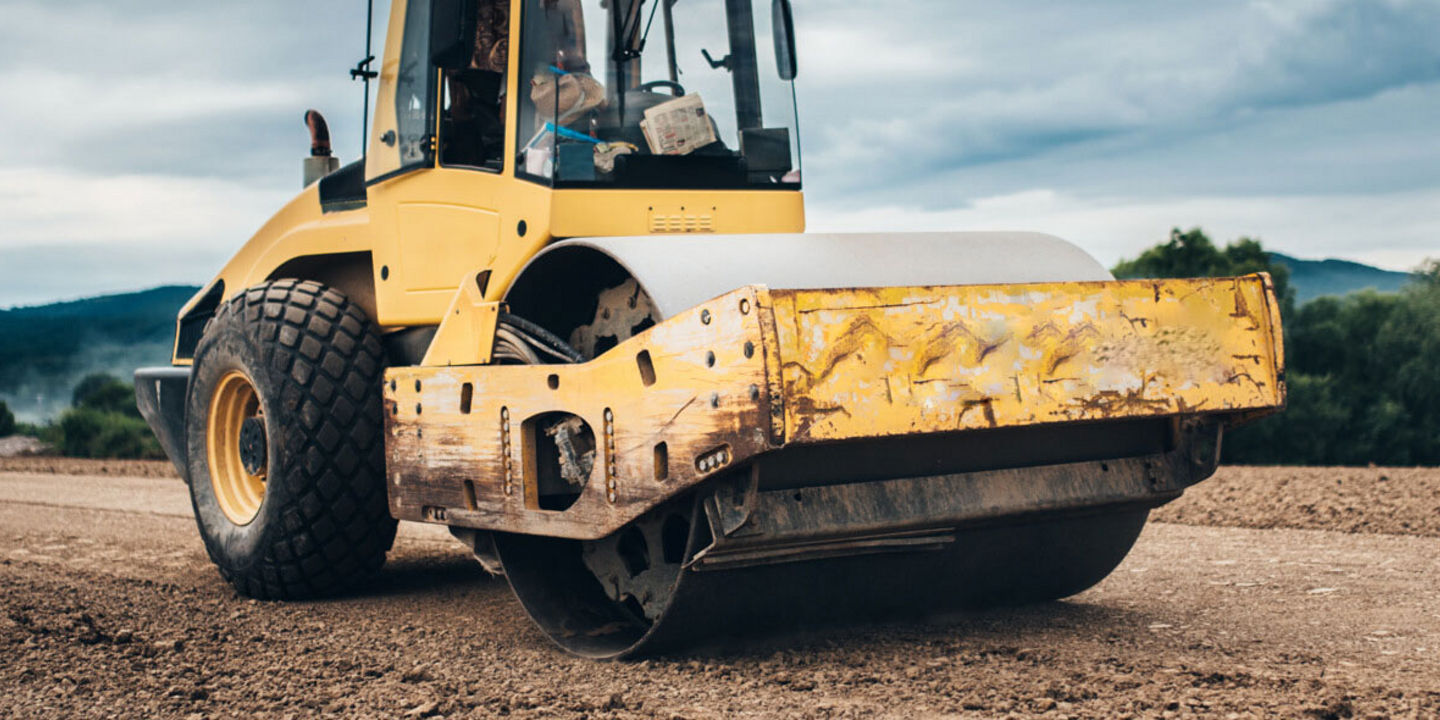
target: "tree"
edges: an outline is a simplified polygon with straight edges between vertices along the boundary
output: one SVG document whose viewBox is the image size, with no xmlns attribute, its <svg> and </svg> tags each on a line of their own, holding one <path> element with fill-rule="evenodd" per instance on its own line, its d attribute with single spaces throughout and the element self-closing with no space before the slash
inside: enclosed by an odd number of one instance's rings
<svg viewBox="0 0 1440 720">
<path fill-rule="evenodd" d="M 1418 284 L 1434 287 L 1440 287 L 1440 259 L 1432 259 L 1425 260 L 1422 264 L 1414 273 Z"/>
<path fill-rule="evenodd" d="M 100 411 L 88 408 L 73 408 L 62 415 L 59 423 L 61 452 L 67 457 L 146 459 L 162 459 L 164 455 L 157 441 L 143 420 L 118 413 Z"/>
<path fill-rule="evenodd" d="M 1285 326 L 1289 400 L 1287 411 L 1235 430 L 1224 441 L 1225 462 L 1304 464 L 1440 464 L 1440 375 L 1435 369 L 1440 352 L 1440 261 L 1430 260 L 1415 272 L 1416 282 L 1399 293 L 1358 292 L 1342 297 L 1324 297 L 1295 308 L 1285 267 L 1272 263 L 1260 242 L 1244 237 L 1221 250 L 1199 228 L 1187 232 L 1173 231 L 1169 242 L 1147 250 L 1134 260 L 1121 262 L 1113 271 L 1119 277 L 1198 277 L 1268 271 L 1274 279 Z"/>
<path fill-rule="evenodd" d="M 76 387 L 72 395 L 72 405 L 45 434 L 65 456 L 95 458 L 145 458 L 162 459 L 164 455 L 157 440 L 136 408 L 133 386 L 103 372 L 85 377 Z"/>
<path fill-rule="evenodd" d="M 90 409 L 102 412 L 110 412 L 128 415 L 134 418 L 141 418 L 136 404 L 133 386 L 105 373 L 94 373 L 83 378 L 72 393 L 72 407 Z"/>
<path fill-rule="evenodd" d="M 16 432 L 16 421 L 14 416 L 4 401 L 0 401 L 0 438 L 7 437 Z"/>
<path fill-rule="evenodd" d="M 1243 237 L 1223 248 L 1218 248 L 1199 227 L 1184 232 L 1176 228 L 1171 231 L 1170 242 L 1152 247 L 1133 260 L 1121 260 L 1112 271 L 1117 278 L 1186 278 L 1235 276 L 1263 272 L 1270 273 L 1283 315 L 1294 309 L 1294 293 L 1289 284 L 1290 270 L 1282 264 L 1273 262 L 1259 240 Z"/>
</svg>

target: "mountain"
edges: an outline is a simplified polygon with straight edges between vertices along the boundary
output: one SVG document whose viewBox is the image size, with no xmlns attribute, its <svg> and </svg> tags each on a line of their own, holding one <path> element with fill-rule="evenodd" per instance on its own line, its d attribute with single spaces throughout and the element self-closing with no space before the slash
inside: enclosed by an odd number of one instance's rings
<svg viewBox="0 0 1440 720">
<path fill-rule="evenodd" d="M 1413 278 L 1411 274 L 1386 270 L 1350 261 L 1332 259 L 1320 260 L 1302 260 L 1279 253 L 1269 253 L 1272 261 L 1285 265 L 1290 271 L 1290 284 L 1296 291 L 1296 302 L 1303 303 L 1321 296 L 1334 295 L 1343 295 L 1365 289 L 1372 289 L 1382 292 L 1396 292 Z"/>
<path fill-rule="evenodd" d="M 195 287 L 169 286 L 140 292 L 106 296 L 40 306 L 0 310 L 0 396 L 22 421 L 33 422 L 54 418 L 69 405 L 74 386 L 88 373 L 107 372 L 128 381 L 135 367 L 167 364 L 172 349 L 175 317 L 180 307 L 199 290 Z M 1288 267 L 1300 303 L 1325 295 L 1340 295 L 1368 288 L 1393 293 L 1410 280 L 1411 275 L 1342 260 L 1303 260 L 1272 252 L 1271 259 Z"/>
<path fill-rule="evenodd" d="M 105 296 L 47 305 L 0 310 L 0 386 L 0 400 L 4 400 L 22 421 L 33 422 L 50 419 L 70 405 L 72 389 L 86 374 L 105 371 L 128 381 L 136 367 L 168 364 L 173 342 L 176 316 L 180 307 L 199 290 L 195 287 L 169 286 L 133 293 Z"/>
</svg>

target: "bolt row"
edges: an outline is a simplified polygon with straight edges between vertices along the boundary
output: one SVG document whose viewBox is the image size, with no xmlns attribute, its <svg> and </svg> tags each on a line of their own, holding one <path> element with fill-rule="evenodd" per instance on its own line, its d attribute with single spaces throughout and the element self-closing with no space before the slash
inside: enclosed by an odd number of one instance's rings
<svg viewBox="0 0 1440 720">
<path fill-rule="evenodd" d="M 514 463 L 512 449 L 510 414 L 507 406 L 501 408 L 501 431 L 503 466 L 503 493 L 508 496 L 513 493 Z"/>
<path fill-rule="evenodd" d="M 618 463 L 615 445 L 615 437 L 614 416 L 611 409 L 606 408 L 604 412 L 604 426 L 606 482 L 607 499 L 612 504 L 618 501 Z"/>
</svg>

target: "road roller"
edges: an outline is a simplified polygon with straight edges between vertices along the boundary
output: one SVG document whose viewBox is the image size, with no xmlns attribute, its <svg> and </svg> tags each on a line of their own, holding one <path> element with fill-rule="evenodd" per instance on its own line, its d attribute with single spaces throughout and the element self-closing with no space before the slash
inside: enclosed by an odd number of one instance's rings
<svg viewBox="0 0 1440 720">
<path fill-rule="evenodd" d="M 360 592 L 376 580 L 400 521 L 445 525 L 490 573 L 504 577 L 533 621 L 562 649 L 591 659 L 621 658 L 684 649 L 708 637 L 1063 599 L 1093 586 L 1115 568 L 1137 539 L 1150 512 L 1214 473 L 1226 430 L 1284 407 L 1284 362 L 1277 302 L 1268 276 L 1118 281 L 1084 250 L 1053 236 L 1023 232 L 806 234 L 794 84 L 799 68 L 790 0 L 393 0 L 381 58 L 368 57 L 351 74 L 378 84 L 360 161 L 340 166 L 319 113 L 305 114 L 313 137 L 302 189 L 179 312 L 171 366 L 137 371 L 137 403 L 189 486 L 200 536 L 219 573 L 245 596 L 282 601 Z"/>
</svg>

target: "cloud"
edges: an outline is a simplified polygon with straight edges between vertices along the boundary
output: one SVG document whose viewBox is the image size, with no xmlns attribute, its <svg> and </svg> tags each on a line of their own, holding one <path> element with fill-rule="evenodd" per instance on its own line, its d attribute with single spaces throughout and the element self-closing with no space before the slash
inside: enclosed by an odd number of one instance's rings
<svg viewBox="0 0 1440 720">
<path fill-rule="evenodd" d="M 0 27 L 0 126 L 22 141 L 0 161 L 3 165 L 38 164 L 80 171 L 109 170 L 121 164 L 131 172 L 212 175 L 222 159 L 262 148 L 274 162 L 282 151 L 294 160 L 308 148 L 302 113 L 312 106 L 330 115 L 339 153 L 357 157 L 361 85 L 349 81 L 345 70 L 363 54 L 364 6 L 345 0 L 317 0 L 300 3 L 197 3 L 174 0 L 107 2 L 72 0 L 65 2 L 0 1 L 6 21 Z M 388 2 L 375 11 L 381 28 Z"/>
<path fill-rule="evenodd" d="M 229 257 L 279 207 L 293 195 L 293 191 L 260 188 L 221 179 L 134 175 L 96 176 L 45 168 L 0 169 L 0 213 L 4 231 L 0 235 L 0 307 L 148 288 L 164 284 L 200 284 L 212 277 Z"/>
<path fill-rule="evenodd" d="M 179 247 L 132 243 L 109 242 L 105 243 L 74 243 L 0 247 L 0 288 L 0 309 L 147 289 L 163 285 L 200 285 L 212 277 L 238 245 L 223 246 L 207 243 Z"/>
<path fill-rule="evenodd" d="M 1433 222 L 1440 158 L 1434 123 L 1440 115 L 1440 4 L 1432 0 L 1217 0 L 1200 3 L 1093 0 L 997 3 L 974 0 L 808 0 L 796 4 L 806 185 L 814 228 L 1040 228 L 1080 241 L 1108 261 L 1164 239 L 1171 226 L 1201 225 L 1223 238 L 1252 233 L 1299 256 L 1342 255 L 1404 269 L 1440 243 Z M 328 114 L 343 161 L 359 156 L 359 88 L 344 73 L 363 53 L 363 4 L 350 0 L 196 3 L 191 0 L 0 0 L 0 123 L 10 140 L 0 158 L 0 306 L 171 282 L 201 283 L 298 188 L 299 161 L 307 146 L 300 113 L 312 106 Z M 381 49 L 389 4 L 376 8 L 376 53 Z"/>
<path fill-rule="evenodd" d="M 1440 82 L 1440 45 L 1432 40 L 1440 21 L 1440 5 L 1428 0 L 1334 0 L 1329 2 L 1154 4 L 1091 2 L 1068 5 L 1066 12 L 1039 12 L 1024 2 L 980 10 L 979 17 L 955 11 L 953 3 L 911 1 L 865 25 L 841 12 L 839 19 L 817 19 L 818 39 L 802 34 L 803 79 L 815 87 L 801 86 L 812 169 L 824 176 L 862 163 L 890 183 L 939 169 L 971 167 L 1042 156 L 1067 147 L 1120 141 L 1119 148 L 1224 133 L 1260 114 L 1376 97 L 1388 91 Z M 991 33 L 966 38 L 965 27 L 984 24 Z M 887 57 L 887 42 L 901 47 L 896 57 Z M 856 27 L 866 27 L 871 40 L 864 43 Z"/>
<path fill-rule="evenodd" d="M 234 246 L 251 234 L 299 188 L 284 190 L 252 187 L 224 180 L 140 175 L 96 176 L 38 168 L 0 169 L 0 217 L 5 218 L 5 233 L 0 236 L 0 251 L 23 247 L 57 247 L 95 243 L 142 244 L 166 249 L 228 244 Z"/>
<path fill-rule="evenodd" d="M 200 284 L 212 277 L 234 251 L 292 194 L 223 180 L 135 175 L 99 177 L 62 171 L 31 169 L 0 169 L 0 218 L 4 218 L 0 241 L 0 307 L 142 289 L 165 284 Z"/>
<path fill-rule="evenodd" d="M 1045 232 L 1074 242 L 1108 266 L 1168 238 L 1170 229 L 1200 226 L 1221 243 L 1245 236 L 1261 238 L 1268 248 L 1301 257 L 1344 256 L 1401 271 L 1413 270 L 1425 257 L 1440 257 L 1440 214 L 1415 212 L 1417 208 L 1440 208 L 1440 188 L 1382 196 L 1211 196 L 1138 198 L 1124 197 L 1081 197 L 1047 188 L 978 199 L 961 209 L 929 210 L 901 204 L 863 206 L 811 204 L 810 232 L 848 232 L 875 230 L 896 232 L 1017 230 Z"/>
<path fill-rule="evenodd" d="M 1395 87 L 1440 82 L 1440 44 L 1435 43 L 1440 27 L 1440 4 L 1429 0 L 1345 0 L 1331 3 L 1318 12 L 1284 26 L 1261 61 L 1242 66 L 1234 95 L 1235 105 L 1267 107 L 1324 103 L 1368 97 Z"/>
</svg>

